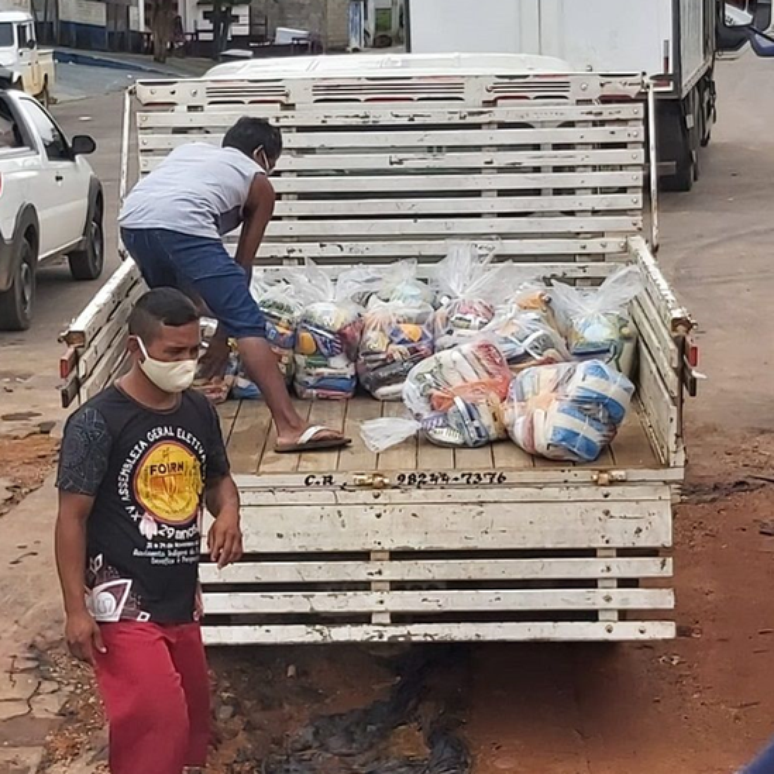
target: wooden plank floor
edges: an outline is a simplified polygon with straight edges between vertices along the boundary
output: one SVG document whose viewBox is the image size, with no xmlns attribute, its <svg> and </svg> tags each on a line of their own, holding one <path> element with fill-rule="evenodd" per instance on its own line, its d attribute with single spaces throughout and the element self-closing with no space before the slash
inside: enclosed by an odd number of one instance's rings
<svg viewBox="0 0 774 774">
<path fill-rule="evenodd" d="M 476 449 L 447 449 L 413 438 L 379 455 L 369 452 L 359 435 L 360 422 L 382 416 L 406 416 L 401 403 L 381 403 L 370 398 L 359 396 L 349 401 L 295 401 L 298 412 L 314 424 L 321 424 L 344 431 L 352 438 L 352 446 L 339 451 L 309 452 L 302 454 L 277 454 L 274 450 L 276 435 L 268 409 L 262 401 L 227 402 L 218 407 L 233 472 L 239 474 L 323 473 L 410 470 L 510 470 L 530 468 L 551 468 L 584 467 L 532 457 L 508 441 Z M 656 469 L 661 467 L 646 434 L 639 411 L 630 411 L 613 444 L 598 461 L 587 466 L 595 469 L 611 467 Z"/>
</svg>

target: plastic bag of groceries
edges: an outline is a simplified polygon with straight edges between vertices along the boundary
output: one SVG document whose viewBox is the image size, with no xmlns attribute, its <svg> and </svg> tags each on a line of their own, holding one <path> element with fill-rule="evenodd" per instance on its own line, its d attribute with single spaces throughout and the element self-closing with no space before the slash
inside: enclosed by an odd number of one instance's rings
<svg viewBox="0 0 774 774">
<path fill-rule="evenodd" d="M 361 384 L 376 398 L 383 401 L 400 400 L 406 378 L 414 366 L 432 355 L 434 350 L 432 328 L 434 310 L 428 303 L 406 303 L 402 301 L 382 301 L 373 296 L 363 317 L 363 330 L 358 354 L 357 371 Z"/>
<path fill-rule="evenodd" d="M 525 310 L 514 301 L 506 306 L 499 308 L 492 322 L 484 328 L 483 334 L 493 340 L 503 353 L 513 373 L 517 373 L 529 367 L 566 362 L 571 359 L 564 338 L 550 322 L 550 316 L 540 310 Z"/>
<path fill-rule="evenodd" d="M 292 382 L 294 367 L 294 352 L 298 325 L 305 305 L 314 299 L 303 297 L 303 287 L 288 281 L 285 274 L 276 272 L 273 283 L 269 281 L 265 273 L 254 268 L 251 283 L 251 292 L 264 316 L 266 331 L 266 339 L 277 356 L 279 367 L 288 384 Z"/>
<path fill-rule="evenodd" d="M 337 281 L 337 294 L 342 298 L 348 298 L 364 308 L 374 299 L 386 302 L 402 302 L 408 304 L 432 304 L 434 294 L 429 285 L 418 277 L 418 264 L 416 260 L 408 259 L 384 266 L 355 266 L 341 273 Z"/>
<path fill-rule="evenodd" d="M 577 462 L 594 462 L 614 438 L 627 413 L 635 387 L 628 378 L 604 362 L 597 360 L 587 361 L 529 368 L 515 378 L 510 386 L 505 414 L 508 433 L 512 440 L 526 452 L 554 460 Z"/>
<path fill-rule="evenodd" d="M 610 275 L 599 288 L 576 288 L 554 281 L 551 293 L 552 303 L 559 325 L 567 340 L 571 357 L 581 360 L 596 359 L 610 364 L 629 377 L 633 373 L 637 334 L 627 309 L 628 305 L 644 288 L 640 271 L 635 266 L 627 266 Z"/>
<path fill-rule="evenodd" d="M 353 396 L 356 388 L 356 361 L 362 326 L 362 310 L 358 305 L 337 293 L 334 283 L 326 273 L 310 261 L 301 269 L 287 272 L 286 279 L 293 287 L 297 297 L 308 300 L 299 318 L 295 337 L 294 358 L 295 367 L 294 384 L 297 395 L 303 399 L 346 399 Z"/>
<path fill-rule="evenodd" d="M 466 243 L 451 246 L 448 255 L 434 267 L 432 283 L 439 306 L 436 313 L 434 327 L 435 331 L 436 351 L 447 349 L 475 336 L 494 319 L 497 305 L 505 301 L 511 286 L 510 263 L 492 265 L 492 254 L 481 255 L 474 244 Z"/>
<path fill-rule="evenodd" d="M 478 447 L 507 437 L 504 416 L 504 404 L 512 376 L 504 357 L 496 345 L 485 339 L 481 338 L 435 354 L 415 366 L 409 374 L 403 389 L 403 399 L 413 419 L 385 418 L 368 421 L 361 426 L 361 434 L 369 449 L 379 452 L 402 441 L 418 432 L 433 444 L 450 447 Z"/>
<path fill-rule="evenodd" d="M 433 295 L 428 286 L 416 278 L 416 261 L 404 261 L 379 271 L 370 270 L 368 277 L 363 273 L 356 277 L 351 274 L 342 275 L 339 282 L 339 291 L 362 300 L 368 292 L 367 306 L 363 319 L 363 330 L 358 354 L 357 371 L 361 384 L 378 400 L 400 400 L 404 383 L 411 369 L 418 363 L 432 355 L 434 350 L 432 324 L 434 311 L 428 300 Z"/>
</svg>

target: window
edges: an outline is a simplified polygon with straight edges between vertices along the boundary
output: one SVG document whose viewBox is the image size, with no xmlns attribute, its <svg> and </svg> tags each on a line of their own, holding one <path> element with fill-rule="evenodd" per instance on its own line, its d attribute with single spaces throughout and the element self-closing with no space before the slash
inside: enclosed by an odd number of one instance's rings
<svg viewBox="0 0 774 774">
<path fill-rule="evenodd" d="M 24 105 L 25 113 L 35 127 L 43 142 L 48 159 L 54 161 L 68 160 L 72 159 L 68 144 L 58 127 L 38 103 L 30 99 L 24 99 Z"/>
<path fill-rule="evenodd" d="M 14 47 L 14 36 L 13 25 L 9 23 L 0 23 L 0 47 Z"/>
<path fill-rule="evenodd" d="M 18 28 L 18 48 L 21 49 L 27 48 L 29 36 L 28 31 L 28 27 L 25 25 L 20 25 Z"/>
</svg>

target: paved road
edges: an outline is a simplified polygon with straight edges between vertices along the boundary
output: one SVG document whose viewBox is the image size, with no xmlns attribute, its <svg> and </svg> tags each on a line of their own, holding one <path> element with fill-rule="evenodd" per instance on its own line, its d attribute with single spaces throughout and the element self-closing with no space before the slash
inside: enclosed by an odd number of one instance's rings
<svg viewBox="0 0 774 774">
<path fill-rule="evenodd" d="M 148 73 L 143 73 L 138 70 L 124 70 L 106 67 L 64 63 L 57 63 L 56 68 L 56 79 L 55 96 L 60 103 L 72 101 L 123 90 L 139 78 L 148 77 Z"/>
</svg>

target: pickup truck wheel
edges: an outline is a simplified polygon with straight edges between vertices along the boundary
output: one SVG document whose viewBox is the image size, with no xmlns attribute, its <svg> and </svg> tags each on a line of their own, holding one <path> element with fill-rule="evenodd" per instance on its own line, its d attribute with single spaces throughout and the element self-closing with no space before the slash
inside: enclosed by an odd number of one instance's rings
<svg viewBox="0 0 774 774">
<path fill-rule="evenodd" d="M 34 249 L 28 239 L 24 237 L 21 247 L 21 259 L 15 273 L 11 287 L 6 291 L 0 294 L 0 329 L 4 330 L 19 331 L 27 330 L 30 326 L 32 319 L 36 288 L 35 273 L 36 257 Z"/>
<path fill-rule="evenodd" d="M 95 207 L 89 225 L 86 245 L 84 249 L 70 254 L 68 258 L 72 276 L 75 280 L 86 281 L 97 279 L 101 275 L 104 265 L 104 236 L 102 220 L 102 211 L 100 207 Z"/>
</svg>

